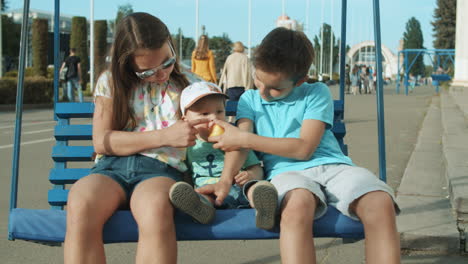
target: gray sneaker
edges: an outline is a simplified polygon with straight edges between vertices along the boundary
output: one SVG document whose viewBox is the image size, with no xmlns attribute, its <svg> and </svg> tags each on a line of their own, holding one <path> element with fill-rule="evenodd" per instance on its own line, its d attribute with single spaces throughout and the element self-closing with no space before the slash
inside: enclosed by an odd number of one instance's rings
<svg viewBox="0 0 468 264">
<path fill-rule="evenodd" d="M 169 192 L 169 197 L 172 204 L 177 208 L 183 212 L 189 215 L 196 221 L 202 224 L 207 224 L 211 223 L 214 219 L 215 215 L 215 209 L 211 203 L 207 199 L 196 192 L 191 185 L 185 182 L 176 182 L 171 188 Z"/>
<path fill-rule="evenodd" d="M 252 193 L 252 198 L 256 211 L 256 226 L 259 228 L 268 230 L 274 228 L 276 223 L 277 210 L 278 200 L 278 194 L 276 189 L 273 184 L 267 181 L 261 181 L 254 185 L 254 189 Z"/>
</svg>

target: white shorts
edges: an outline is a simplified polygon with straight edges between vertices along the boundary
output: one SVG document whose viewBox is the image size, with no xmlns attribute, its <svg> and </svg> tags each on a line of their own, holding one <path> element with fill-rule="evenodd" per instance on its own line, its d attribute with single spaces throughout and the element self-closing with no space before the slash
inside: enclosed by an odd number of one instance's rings
<svg viewBox="0 0 468 264">
<path fill-rule="evenodd" d="M 330 164 L 314 167 L 300 171 L 292 171 L 279 174 L 273 177 L 271 182 L 278 191 L 278 201 L 280 206 L 283 199 L 288 192 L 294 189 L 305 189 L 310 191 L 320 200 L 315 212 L 315 220 L 326 214 L 328 204 L 338 209 L 341 213 L 354 219 L 359 220 L 355 212 L 351 212 L 349 209 L 350 204 L 358 198 L 367 193 L 374 191 L 383 191 L 389 194 L 392 198 L 394 202 L 396 212 L 399 213 L 399 208 L 395 201 L 394 191 L 384 182 L 379 179 L 371 172 L 364 168 L 346 165 L 347 164 Z"/>
</svg>

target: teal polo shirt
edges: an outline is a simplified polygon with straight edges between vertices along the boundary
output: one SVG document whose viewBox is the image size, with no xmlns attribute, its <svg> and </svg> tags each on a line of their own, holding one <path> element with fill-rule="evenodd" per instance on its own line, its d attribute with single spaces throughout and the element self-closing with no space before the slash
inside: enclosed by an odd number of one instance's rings
<svg viewBox="0 0 468 264">
<path fill-rule="evenodd" d="M 261 136 L 276 138 L 299 138 L 303 120 L 310 119 L 320 120 L 326 124 L 326 129 L 318 146 L 311 158 L 308 160 L 300 160 L 264 153 L 258 152 L 258 157 L 263 161 L 266 177 L 270 180 L 276 175 L 282 172 L 303 170 L 320 165 L 336 163 L 354 165 L 349 157 L 343 154 L 339 145 L 331 130 L 333 123 L 334 112 L 333 105 L 333 99 L 327 86 L 322 83 L 319 82 L 312 84 L 305 83 L 300 86 L 295 87 L 289 95 L 281 100 L 268 102 L 261 98 L 258 90 L 248 90 L 241 97 L 238 105 L 236 119 L 246 118 L 252 120 L 254 125 L 254 132 Z"/>
</svg>

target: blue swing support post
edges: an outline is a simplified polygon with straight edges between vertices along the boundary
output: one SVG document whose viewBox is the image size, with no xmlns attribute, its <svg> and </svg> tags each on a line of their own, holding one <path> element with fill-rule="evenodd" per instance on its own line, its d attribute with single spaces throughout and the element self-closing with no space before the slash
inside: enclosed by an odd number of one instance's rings
<svg viewBox="0 0 468 264">
<path fill-rule="evenodd" d="M 57 122 L 54 131 L 56 143 L 52 150 L 51 158 L 54 162 L 54 167 L 50 169 L 49 180 L 54 186 L 48 191 L 48 199 L 51 209 L 33 209 L 17 207 L 17 200 L 19 165 L 19 159 L 23 96 L 23 89 L 29 6 L 29 0 L 24 0 L 18 84 L 16 107 L 16 121 L 11 183 L 11 196 L 9 214 L 8 236 L 9 240 L 18 239 L 55 245 L 64 241 L 66 226 L 66 205 L 68 192 L 66 188 L 79 179 L 89 174 L 90 169 L 76 168 L 67 168 L 67 162 L 86 161 L 92 161 L 93 152 L 92 139 L 92 125 L 71 124 L 74 118 L 86 118 L 91 119 L 94 111 L 94 104 L 89 102 L 79 103 L 58 103 L 59 35 L 59 30 L 55 28 L 54 38 L 55 73 L 54 86 L 54 117 Z M 175 216 L 176 230 L 177 240 L 226 240 L 275 239 L 279 237 L 279 227 L 273 230 L 268 231 L 256 228 L 255 223 L 255 209 L 233 209 L 229 210 L 217 210 L 214 223 L 208 225 L 196 224 L 189 216 L 177 211 Z M 314 222 L 314 237 L 336 237 L 346 239 L 361 239 L 365 236 L 362 223 L 343 215 L 337 210 L 330 206 L 324 216 Z M 377 68 L 377 102 L 379 149 L 379 179 L 386 181 L 383 99 L 382 64 L 380 30 L 379 0 L 373 0 L 374 8 L 374 25 L 376 46 Z M 135 242 L 139 239 L 137 225 L 130 211 L 126 210 L 118 210 L 103 227 L 103 243 Z M 342 12 L 340 80 L 340 100 L 335 100 L 335 119 L 332 131 L 340 144 L 344 153 L 347 154 L 347 148 L 343 140 L 346 133 L 345 125 L 343 121 L 344 105 L 344 88 L 345 74 L 346 17 L 347 0 L 342 0 Z M 59 25 L 59 6 L 60 0 L 55 0 L 55 27 Z M 87 146 L 69 146 L 69 140 L 80 140 L 90 144 Z M 235 114 L 237 105 L 227 103 L 227 113 Z"/>
<path fill-rule="evenodd" d="M 399 94 L 400 92 L 400 86 L 401 74 L 403 74 L 403 81 L 405 89 L 405 95 L 408 95 L 409 78 L 409 74 L 411 69 L 414 65 L 417 59 L 421 56 L 427 55 L 431 62 L 434 70 L 435 71 L 441 67 L 446 70 L 448 62 L 455 64 L 454 60 L 455 58 L 455 49 L 405 49 L 399 51 L 397 56 L 398 60 L 397 64 L 398 66 L 396 86 L 396 93 Z M 447 81 L 451 80 L 451 76 L 444 72 L 445 73 L 436 73 L 431 75 L 433 81 L 432 84 L 435 89 L 435 93 L 438 94 L 439 90 L 440 81 Z M 404 57 L 403 58 L 403 62 L 400 63 L 400 56 Z M 415 56 L 410 60 L 410 55 Z"/>
</svg>

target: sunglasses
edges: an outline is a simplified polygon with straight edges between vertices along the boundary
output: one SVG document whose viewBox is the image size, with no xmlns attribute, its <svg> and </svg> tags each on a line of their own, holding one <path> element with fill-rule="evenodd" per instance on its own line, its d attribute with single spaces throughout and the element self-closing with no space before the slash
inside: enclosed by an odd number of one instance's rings
<svg viewBox="0 0 468 264">
<path fill-rule="evenodd" d="M 170 42 L 168 40 L 168 44 L 170 48 L 173 55 L 174 56 L 170 58 L 164 62 L 159 66 L 155 68 L 141 72 L 135 72 L 136 76 L 143 80 L 150 77 L 158 73 L 159 71 L 164 70 L 172 66 L 176 63 L 176 54 Z"/>
</svg>

